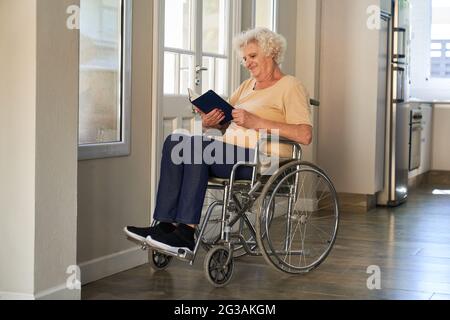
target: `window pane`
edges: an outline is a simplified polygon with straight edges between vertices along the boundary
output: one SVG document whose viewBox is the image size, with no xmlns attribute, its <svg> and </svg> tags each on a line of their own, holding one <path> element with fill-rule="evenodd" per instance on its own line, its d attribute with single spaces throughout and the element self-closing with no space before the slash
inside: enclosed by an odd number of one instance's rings
<svg viewBox="0 0 450 320">
<path fill-rule="evenodd" d="M 228 71 L 228 60 L 219 58 L 207 57 L 203 57 L 203 66 L 207 67 L 208 71 L 203 72 L 202 84 L 202 93 L 206 92 L 211 89 L 218 93 L 219 95 L 226 96 L 228 91 L 228 79 L 227 75 Z"/>
<path fill-rule="evenodd" d="M 215 88 L 215 82 L 214 84 L 215 76 L 215 67 L 214 58 L 210 57 L 203 57 L 203 66 L 207 68 L 208 70 L 203 72 L 202 75 L 202 93 L 204 93 L 212 89 L 213 91 Z"/>
<path fill-rule="evenodd" d="M 228 61 L 225 59 L 216 59 L 216 72 L 215 91 L 219 94 L 224 96 L 227 94 L 228 88 L 227 75 L 228 65 Z"/>
<path fill-rule="evenodd" d="M 433 78 L 448 78 L 448 70 L 446 70 L 446 64 L 450 55 L 447 50 L 450 49 L 450 1 L 446 0 L 432 0 L 432 15 L 431 38 L 432 42 L 431 47 L 431 74 Z"/>
<path fill-rule="evenodd" d="M 225 0 L 203 0 L 203 51 L 209 53 L 220 54 L 225 55 L 227 50 L 226 46 L 228 34 L 227 33 L 227 4 Z"/>
<path fill-rule="evenodd" d="M 433 77 L 437 77 L 440 76 L 441 72 L 440 71 L 440 65 L 438 64 L 431 64 L 431 74 Z"/>
<path fill-rule="evenodd" d="M 176 94 L 177 81 L 176 64 L 177 58 L 177 54 L 169 52 L 165 52 L 164 57 L 164 94 Z"/>
<path fill-rule="evenodd" d="M 441 51 L 431 51 L 431 57 L 434 58 L 440 58 L 442 56 Z"/>
<path fill-rule="evenodd" d="M 194 88 L 194 56 L 170 52 L 165 52 L 164 71 L 164 94 L 169 95 L 187 95 L 187 88 Z"/>
<path fill-rule="evenodd" d="M 433 62 L 431 63 L 431 67 L 434 71 L 435 69 L 435 72 L 439 73 L 440 63 Z M 438 59 L 437 61 L 439 61 Z"/>
<path fill-rule="evenodd" d="M 446 0 L 432 0 L 432 29 L 431 40 L 450 40 L 450 1 Z"/>
<path fill-rule="evenodd" d="M 80 84 L 79 129 L 79 144 L 92 144 L 108 142 L 121 142 L 121 32 L 121 0 L 80 0 Z"/>
<path fill-rule="evenodd" d="M 193 28 L 194 24 L 192 20 L 193 4 L 193 0 L 165 0 L 165 47 L 189 50 L 193 50 Z"/>
<path fill-rule="evenodd" d="M 181 55 L 180 64 L 180 83 L 179 94 L 183 95 L 187 95 L 188 93 L 188 88 L 194 88 L 194 62 L 194 56 L 188 55 Z"/>
<path fill-rule="evenodd" d="M 431 45 L 431 49 L 434 50 L 441 50 L 442 48 L 442 44 L 440 43 L 432 43 Z"/>
<path fill-rule="evenodd" d="M 273 0 L 256 0 L 255 21 L 255 26 L 258 27 L 265 27 L 271 30 L 273 30 L 274 22 L 273 17 L 274 19 L 274 11 Z"/>
<path fill-rule="evenodd" d="M 432 40 L 446 40 L 450 39 L 450 24 L 433 24 L 432 27 Z"/>
</svg>

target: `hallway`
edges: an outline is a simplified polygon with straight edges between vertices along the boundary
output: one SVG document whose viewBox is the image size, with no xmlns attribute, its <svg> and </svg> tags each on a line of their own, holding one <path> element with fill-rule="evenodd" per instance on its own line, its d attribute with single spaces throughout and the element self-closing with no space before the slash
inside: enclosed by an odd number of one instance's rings
<svg viewBox="0 0 450 320">
<path fill-rule="evenodd" d="M 265 263 L 263 258 L 246 257 L 236 262 L 233 280 L 225 289 L 215 289 L 209 285 L 203 274 L 203 251 L 193 267 L 175 260 L 166 272 L 155 273 L 146 265 L 87 285 L 82 288 L 82 300 L 115 299 L 162 300 L 166 299 L 183 300 L 223 300 L 246 299 L 253 300 L 280 299 L 293 300 L 316 299 L 369 299 L 450 300 L 450 195 L 438 196 L 432 194 L 434 188 L 423 186 L 412 191 L 407 204 L 395 209 L 378 208 L 366 214 L 343 212 L 341 216 L 341 223 L 337 241 L 331 254 L 318 269 L 307 275 L 291 277 L 274 271 Z M 378 266 L 381 271 L 381 290 L 368 290 L 367 281 L 370 276 L 367 272 L 368 266 Z"/>
</svg>

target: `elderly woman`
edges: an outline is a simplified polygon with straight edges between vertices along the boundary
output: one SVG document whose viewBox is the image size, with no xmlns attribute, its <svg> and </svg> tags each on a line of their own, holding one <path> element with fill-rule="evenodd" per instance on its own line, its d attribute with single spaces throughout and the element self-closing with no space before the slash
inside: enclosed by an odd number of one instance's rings
<svg viewBox="0 0 450 320">
<path fill-rule="evenodd" d="M 231 97 L 229 103 L 234 106 L 233 121 L 226 125 L 220 125 L 226 117 L 219 108 L 207 114 L 201 114 L 204 129 L 219 129 L 224 135 L 213 140 L 202 137 L 192 137 L 189 145 L 192 149 L 189 156 L 183 155 L 184 162 L 176 164 L 173 160 L 174 150 L 185 137 L 172 135 L 164 143 L 161 167 L 161 173 L 154 218 L 159 223 L 155 226 L 146 228 L 126 227 L 125 231 L 128 236 L 142 242 L 146 241 L 152 248 L 159 248 L 176 253 L 180 249 L 193 251 L 195 245 L 194 234 L 195 228 L 200 222 L 202 208 L 209 177 L 229 178 L 235 162 L 251 160 L 257 143 L 257 136 L 253 132 L 260 130 L 274 133 L 304 145 L 310 145 L 312 138 L 312 127 L 310 117 L 308 94 L 302 84 L 295 77 L 283 74 L 280 67 L 286 50 L 286 41 L 282 36 L 262 27 L 245 32 L 234 39 L 236 49 L 242 58 L 242 65 L 249 70 L 251 77 L 242 84 Z M 216 152 L 213 162 L 203 160 L 199 162 L 194 160 L 203 155 L 206 148 L 210 148 L 213 143 L 215 150 L 220 150 L 224 152 Z M 241 168 L 237 173 L 237 179 L 250 179 L 253 171 L 249 168 Z"/>
</svg>

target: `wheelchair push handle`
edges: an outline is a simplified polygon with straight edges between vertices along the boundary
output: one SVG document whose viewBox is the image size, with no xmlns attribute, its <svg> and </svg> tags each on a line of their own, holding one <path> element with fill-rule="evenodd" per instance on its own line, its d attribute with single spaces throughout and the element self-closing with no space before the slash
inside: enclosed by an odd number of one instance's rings
<svg viewBox="0 0 450 320">
<path fill-rule="evenodd" d="M 315 99 L 310 99 L 310 105 L 316 107 L 320 107 L 320 101 Z"/>
</svg>

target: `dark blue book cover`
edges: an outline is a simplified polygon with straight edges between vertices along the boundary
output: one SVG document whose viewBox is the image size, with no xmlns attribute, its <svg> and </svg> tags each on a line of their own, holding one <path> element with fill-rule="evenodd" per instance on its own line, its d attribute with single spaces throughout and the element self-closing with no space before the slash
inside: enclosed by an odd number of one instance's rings
<svg viewBox="0 0 450 320">
<path fill-rule="evenodd" d="M 225 119 L 221 123 L 221 125 L 227 124 L 233 120 L 232 111 L 233 113 L 234 108 L 226 101 L 216 93 L 212 89 L 201 96 L 190 102 L 203 112 L 207 114 L 215 109 L 219 109 L 223 111 L 225 115 Z"/>
</svg>

